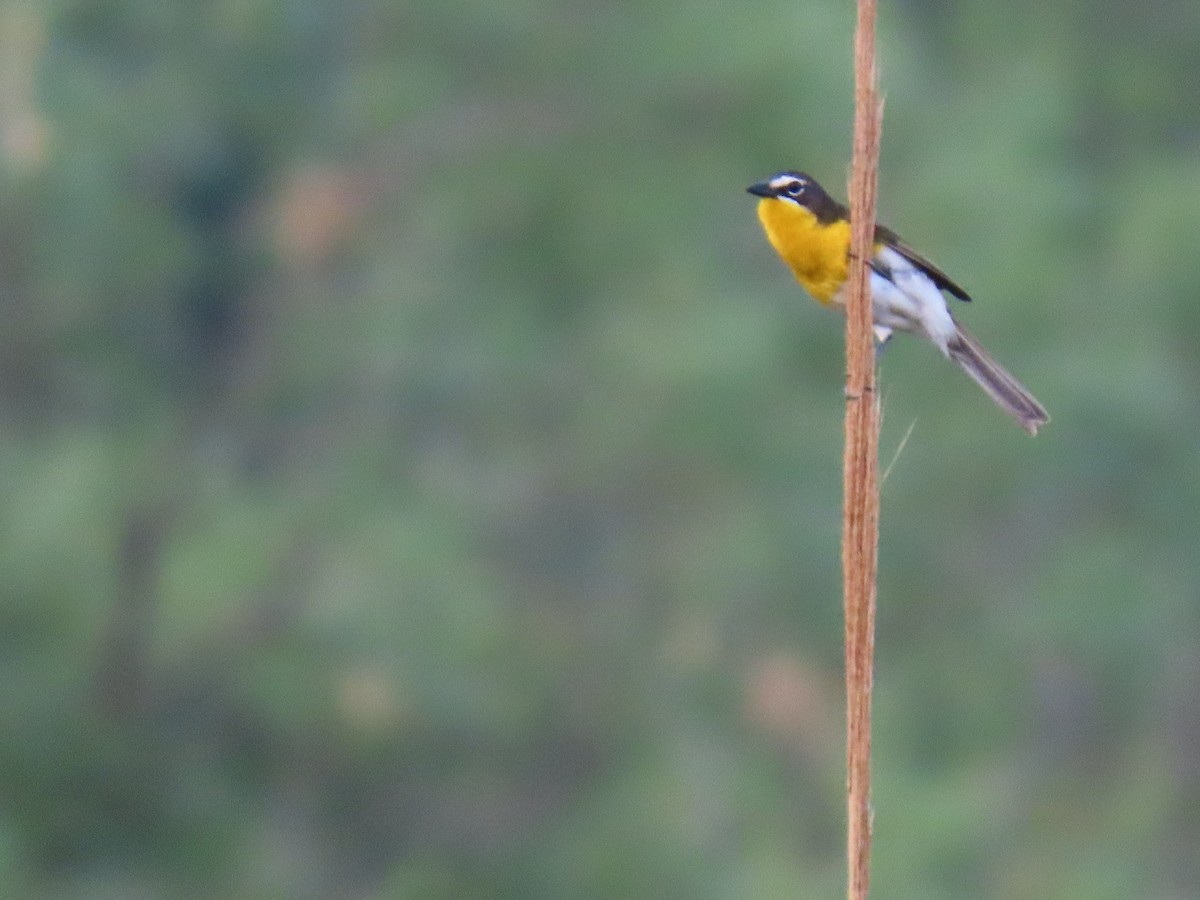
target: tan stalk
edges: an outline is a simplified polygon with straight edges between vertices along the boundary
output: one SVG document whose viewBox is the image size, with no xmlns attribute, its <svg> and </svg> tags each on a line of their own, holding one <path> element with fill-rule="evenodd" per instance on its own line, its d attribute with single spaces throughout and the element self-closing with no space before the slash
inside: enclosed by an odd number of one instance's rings
<svg viewBox="0 0 1200 900">
<path fill-rule="evenodd" d="M 862 900 L 868 896 L 872 821 L 870 794 L 871 701 L 872 697 L 879 514 L 879 481 L 878 470 L 879 412 L 867 260 L 873 255 L 876 186 L 883 104 L 878 95 L 875 61 L 875 0 L 859 0 L 854 47 L 855 73 L 855 118 L 850 197 L 852 234 L 846 341 L 847 367 L 844 468 L 843 553 L 847 719 L 848 898 Z"/>
</svg>

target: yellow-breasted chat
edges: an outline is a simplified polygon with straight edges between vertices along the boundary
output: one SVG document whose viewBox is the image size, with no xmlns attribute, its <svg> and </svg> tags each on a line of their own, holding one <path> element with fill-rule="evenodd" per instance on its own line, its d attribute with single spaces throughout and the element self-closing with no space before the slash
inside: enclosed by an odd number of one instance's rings
<svg viewBox="0 0 1200 900">
<path fill-rule="evenodd" d="M 956 322 L 946 302 L 945 293 L 965 302 L 972 298 L 946 274 L 907 245 L 890 229 L 877 225 L 869 275 L 875 336 L 881 345 L 897 330 L 923 336 L 976 381 L 998 406 L 1032 435 L 1050 419 L 1042 405 Z M 849 262 L 851 231 L 847 208 L 833 199 L 813 178 L 799 171 L 785 171 L 746 189 L 760 198 L 757 213 L 768 239 L 809 295 L 824 305 L 844 305 Z"/>
</svg>

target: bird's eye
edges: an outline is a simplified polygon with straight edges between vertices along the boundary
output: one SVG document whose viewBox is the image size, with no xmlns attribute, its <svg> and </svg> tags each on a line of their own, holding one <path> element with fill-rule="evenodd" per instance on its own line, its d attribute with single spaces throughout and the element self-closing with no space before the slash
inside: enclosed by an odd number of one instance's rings
<svg viewBox="0 0 1200 900">
<path fill-rule="evenodd" d="M 794 181 L 785 186 L 785 192 L 792 196 L 797 196 L 801 194 L 804 188 L 804 183 L 800 181 Z"/>
</svg>

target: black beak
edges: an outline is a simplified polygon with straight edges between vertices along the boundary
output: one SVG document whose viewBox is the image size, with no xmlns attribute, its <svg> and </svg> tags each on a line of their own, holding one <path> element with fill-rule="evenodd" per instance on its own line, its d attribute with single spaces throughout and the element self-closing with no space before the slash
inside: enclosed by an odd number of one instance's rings
<svg viewBox="0 0 1200 900">
<path fill-rule="evenodd" d="M 750 193 L 762 197 L 773 197 L 777 195 L 771 187 L 768 181 L 762 181 L 751 185 L 746 190 Z"/>
</svg>

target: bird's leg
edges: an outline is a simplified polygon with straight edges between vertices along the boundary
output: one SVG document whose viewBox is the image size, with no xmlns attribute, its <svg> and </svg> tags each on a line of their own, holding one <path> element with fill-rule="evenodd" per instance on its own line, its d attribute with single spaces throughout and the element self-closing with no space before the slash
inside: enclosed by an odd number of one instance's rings
<svg viewBox="0 0 1200 900">
<path fill-rule="evenodd" d="M 889 343 L 893 335 L 893 329 L 887 326 L 875 325 L 873 329 L 876 341 L 875 346 L 875 356 L 877 364 L 882 357 L 883 351 Z"/>
</svg>

